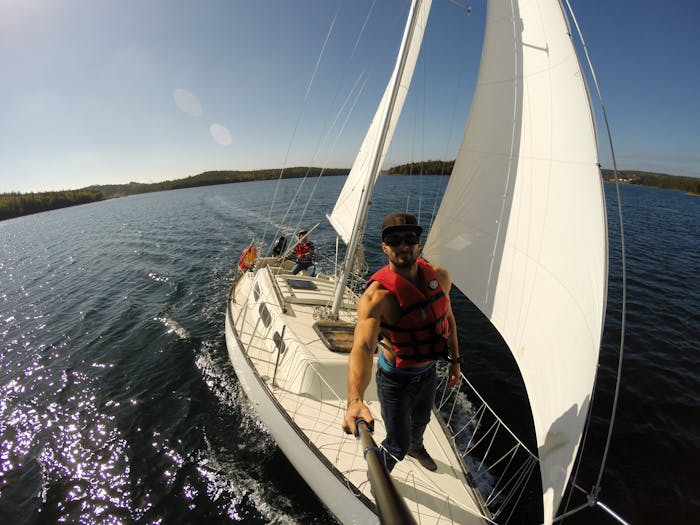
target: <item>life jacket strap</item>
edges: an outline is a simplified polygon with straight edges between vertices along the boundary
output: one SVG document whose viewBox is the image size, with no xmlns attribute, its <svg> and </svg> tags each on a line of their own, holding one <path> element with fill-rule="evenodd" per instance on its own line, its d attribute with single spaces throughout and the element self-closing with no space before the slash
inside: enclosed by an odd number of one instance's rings
<svg viewBox="0 0 700 525">
<path fill-rule="evenodd" d="M 380 323 L 381 327 L 391 331 L 398 332 L 414 332 L 424 330 L 433 330 L 437 326 L 439 326 L 446 317 L 447 313 L 445 312 L 433 321 L 430 323 L 416 327 L 408 328 L 404 328 L 386 323 Z"/>
<path fill-rule="evenodd" d="M 418 302 L 401 309 L 400 314 L 402 317 L 418 309 L 421 309 L 431 305 L 433 303 L 445 296 L 444 290 L 440 290 L 440 292 L 430 297 L 425 300 Z"/>
</svg>

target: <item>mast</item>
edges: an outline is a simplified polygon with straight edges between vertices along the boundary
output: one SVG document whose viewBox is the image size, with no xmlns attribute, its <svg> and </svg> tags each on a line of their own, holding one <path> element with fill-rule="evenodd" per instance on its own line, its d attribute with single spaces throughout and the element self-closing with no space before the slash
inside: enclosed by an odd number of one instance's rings
<svg viewBox="0 0 700 525">
<path fill-rule="evenodd" d="M 363 237 L 373 188 L 379 175 L 387 143 L 393 131 L 391 124 L 393 115 L 396 108 L 403 75 L 411 49 L 411 44 L 419 18 L 421 4 L 426 0 L 413 0 L 411 6 L 395 67 L 386 89 L 385 96 L 389 94 L 388 102 L 380 116 L 380 134 L 371 151 L 371 166 L 368 179 L 362 189 L 359 208 L 356 215 L 341 274 L 336 284 L 331 316 L 336 319 L 343 299 L 346 285 L 351 272 L 357 248 Z M 399 106 L 399 112 L 403 104 L 403 100 Z M 411 77 L 413 68 L 411 65 Z M 422 40 L 422 31 L 420 35 Z"/>
</svg>

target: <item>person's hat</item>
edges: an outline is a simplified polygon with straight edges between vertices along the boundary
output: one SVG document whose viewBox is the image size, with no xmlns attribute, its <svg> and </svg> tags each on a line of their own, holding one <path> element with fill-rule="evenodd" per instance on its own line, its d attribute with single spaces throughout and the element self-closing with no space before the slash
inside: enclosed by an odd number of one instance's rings
<svg viewBox="0 0 700 525">
<path fill-rule="evenodd" d="M 381 235 L 382 239 L 389 234 L 398 231 L 412 231 L 419 235 L 421 235 L 423 231 L 422 227 L 418 225 L 418 222 L 415 216 L 411 214 L 403 212 L 398 212 L 387 215 L 383 221 L 382 226 Z"/>
<path fill-rule="evenodd" d="M 302 236 L 308 233 L 308 231 L 306 230 L 301 230 L 300 232 L 299 230 L 298 236 Z"/>
</svg>

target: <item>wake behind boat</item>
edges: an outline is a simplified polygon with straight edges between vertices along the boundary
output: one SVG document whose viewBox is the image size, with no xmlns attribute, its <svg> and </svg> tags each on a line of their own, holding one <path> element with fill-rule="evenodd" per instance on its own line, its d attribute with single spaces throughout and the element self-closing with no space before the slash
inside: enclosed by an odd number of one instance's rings
<svg viewBox="0 0 700 525">
<path fill-rule="evenodd" d="M 398 463 L 390 475 L 417 524 L 506 522 L 517 508 L 532 473 L 539 467 L 544 523 L 552 523 L 564 494 L 585 426 L 599 352 L 607 290 L 607 231 L 594 124 L 585 81 L 575 52 L 562 3 L 557 0 L 518 1 L 490 0 L 480 74 L 469 121 L 447 190 L 427 240 L 424 255 L 432 263 L 447 267 L 454 283 L 486 315 L 502 335 L 520 369 L 530 399 L 538 451 L 529 451 L 475 393 L 465 394 L 470 386 L 465 376 L 459 390 L 439 388 L 434 412 L 425 434 L 425 445 L 439 467 L 431 473 L 409 457 Z M 226 340 L 231 360 L 243 388 L 281 449 L 328 509 L 343 523 L 376 523 L 380 520 L 360 442 L 340 430 L 346 411 L 348 354 L 352 344 L 358 296 L 353 285 L 372 194 L 410 85 L 431 6 L 430 0 L 413 0 L 395 67 L 352 169 L 328 219 L 347 247 L 345 262 L 333 274 L 292 275 L 292 263 L 283 256 L 255 257 L 268 251 L 264 243 L 246 250 L 227 303 Z M 386 435 L 373 382 L 364 396 L 375 417 L 374 437 L 379 443 Z"/>
</svg>

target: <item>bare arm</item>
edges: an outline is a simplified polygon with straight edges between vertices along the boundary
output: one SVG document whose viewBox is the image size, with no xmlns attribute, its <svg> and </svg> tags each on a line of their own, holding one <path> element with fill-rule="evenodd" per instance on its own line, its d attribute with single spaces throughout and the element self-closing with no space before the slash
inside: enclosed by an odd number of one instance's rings
<svg viewBox="0 0 700 525">
<path fill-rule="evenodd" d="M 449 355 L 451 359 L 458 359 L 460 356 L 456 321 L 450 303 L 447 313 L 447 319 L 449 326 Z M 449 294 L 451 287 L 451 280 L 447 270 L 440 268 L 435 268 L 442 287 L 449 301 Z M 448 386 L 453 387 L 459 380 L 461 376 L 461 367 L 459 362 L 450 363 L 448 382 Z"/>
<path fill-rule="evenodd" d="M 355 421 L 359 418 L 364 419 L 372 429 L 373 427 L 373 418 L 371 412 L 364 402 L 364 393 L 371 379 L 373 363 L 372 357 L 377 344 L 381 319 L 381 293 L 377 293 L 378 284 L 373 289 L 372 285 L 362 296 L 358 304 L 358 320 L 355 328 L 353 346 L 349 357 L 348 376 L 348 402 L 346 415 L 342 425 L 343 429 L 346 433 L 355 433 Z"/>
</svg>

